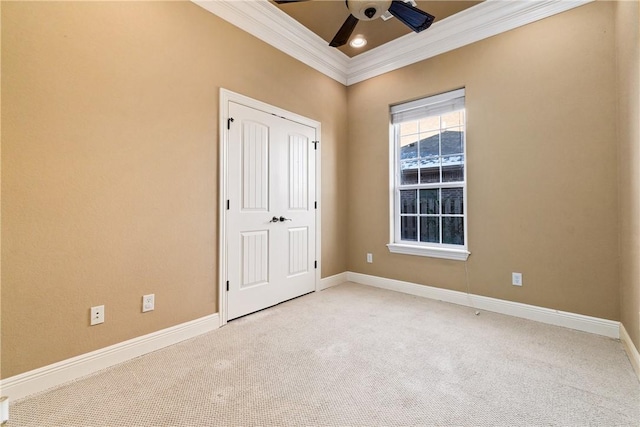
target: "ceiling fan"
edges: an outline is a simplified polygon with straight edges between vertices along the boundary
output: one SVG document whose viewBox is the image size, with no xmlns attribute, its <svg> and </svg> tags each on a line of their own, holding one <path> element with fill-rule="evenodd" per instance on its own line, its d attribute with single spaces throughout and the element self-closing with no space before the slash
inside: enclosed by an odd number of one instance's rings
<svg viewBox="0 0 640 427">
<path fill-rule="evenodd" d="M 435 17 L 401 0 L 345 0 L 346 5 L 350 13 L 346 20 L 333 38 L 329 45 L 333 47 L 338 47 L 347 43 L 359 20 L 363 20 L 367 21 L 377 19 L 387 11 L 397 18 L 412 30 L 417 33 L 429 28 L 434 21 Z M 274 0 L 275 3 L 282 4 L 299 2 L 308 0 Z"/>
</svg>

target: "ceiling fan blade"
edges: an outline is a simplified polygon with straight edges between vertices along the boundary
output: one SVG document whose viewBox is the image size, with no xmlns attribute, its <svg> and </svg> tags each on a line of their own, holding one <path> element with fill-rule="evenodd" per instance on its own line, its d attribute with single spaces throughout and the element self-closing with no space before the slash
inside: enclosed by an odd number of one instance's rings
<svg viewBox="0 0 640 427">
<path fill-rule="evenodd" d="M 417 33 L 429 28 L 433 22 L 435 18 L 434 16 L 399 0 L 394 0 L 389 8 L 389 12 L 410 28 Z"/>
<path fill-rule="evenodd" d="M 349 38 L 354 30 L 357 23 L 358 23 L 359 19 L 354 16 L 350 14 L 332 40 L 329 45 L 333 47 L 338 47 L 346 44 Z"/>
</svg>

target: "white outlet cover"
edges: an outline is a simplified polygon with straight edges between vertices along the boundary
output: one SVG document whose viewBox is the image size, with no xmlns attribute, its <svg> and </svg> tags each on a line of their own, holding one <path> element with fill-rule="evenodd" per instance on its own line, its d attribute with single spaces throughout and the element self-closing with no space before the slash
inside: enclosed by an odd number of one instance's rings
<svg viewBox="0 0 640 427">
<path fill-rule="evenodd" d="M 515 286 L 522 286 L 523 284 L 522 273 L 513 272 L 512 275 L 512 284 Z"/>
<path fill-rule="evenodd" d="M 97 306 L 91 307 L 90 312 L 90 324 L 91 326 L 99 324 L 104 323 L 105 319 L 105 309 L 104 305 L 99 305 L 101 306 Z"/>
<path fill-rule="evenodd" d="M 143 312 L 153 311 L 155 308 L 155 294 L 150 294 L 148 295 L 144 295 L 142 298 L 142 312 L 145 313 Z"/>
</svg>

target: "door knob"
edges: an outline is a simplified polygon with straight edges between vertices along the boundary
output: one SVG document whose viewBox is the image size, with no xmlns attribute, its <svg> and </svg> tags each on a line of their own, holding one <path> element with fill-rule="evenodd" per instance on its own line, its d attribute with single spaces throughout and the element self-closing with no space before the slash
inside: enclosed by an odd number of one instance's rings
<svg viewBox="0 0 640 427">
<path fill-rule="evenodd" d="M 282 222 L 287 221 L 291 221 L 291 219 L 283 217 L 284 216 L 280 216 L 279 221 Z"/>
<path fill-rule="evenodd" d="M 273 217 L 269 222 L 276 223 L 280 221 L 280 219 L 278 217 L 274 216 Z"/>
</svg>

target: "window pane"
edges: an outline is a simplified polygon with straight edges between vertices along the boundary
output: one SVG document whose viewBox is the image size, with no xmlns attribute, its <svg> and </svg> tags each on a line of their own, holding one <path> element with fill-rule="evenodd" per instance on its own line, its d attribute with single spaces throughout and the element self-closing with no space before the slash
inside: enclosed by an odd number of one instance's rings
<svg viewBox="0 0 640 427">
<path fill-rule="evenodd" d="M 400 209 L 402 214 L 417 213 L 417 190 L 400 190 Z"/>
<path fill-rule="evenodd" d="M 435 156 L 440 155 L 439 149 L 439 145 L 440 137 L 438 132 L 432 132 L 428 133 L 420 133 L 420 157 Z"/>
<path fill-rule="evenodd" d="M 442 176 L 442 182 L 464 182 L 464 155 L 458 155 L 456 156 L 444 156 L 442 159 L 442 167 L 443 171 Z"/>
<path fill-rule="evenodd" d="M 418 135 L 410 135 L 401 137 L 401 154 L 400 152 L 401 159 L 410 159 L 418 157 L 417 146 L 418 148 Z"/>
<path fill-rule="evenodd" d="M 439 228 L 439 217 L 420 217 L 420 242 L 440 243 Z"/>
<path fill-rule="evenodd" d="M 439 189 L 420 189 L 420 214 L 439 214 Z"/>
<path fill-rule="evenodd" d="M 463 137 L 464 135 L 460 128 L 455 128 L 446 130 L 441 133 L 442 155 L 459 154 L 464 153 L 463 144 Z"/>
<path fill-rule="evenodd" d="M 401 184 L 405 185 L 408 184 L 418 184 L 418 164 L 417 160 L 411 160 L 407 161 L 401 161 Z"/>
<path fill-rule="evenodd" d="M 442 120 L 442 128 L 462 126 L 464 122 L 463 114 L 463 110 L 459 110 L 454 112 L 448 113 L 441 116 Z"/>
<path fill-rule="evenodd" d="M 415 120 L 410 122 L 405 122 L 400 124 L 400 135 L 405 135 L 414 134 L 418 133 L 418 124 Z"/>
<path fill-rule="evenodd" d="M 463 188 L 446 188 L 441 190 L 442 192 L 442 214 L 463 214 Z"/>
<path fill-rule="evenodd" d="M 442 217 L 442 229 L 443 227 L 442 235 L 443 243 L 447 244 L 462 245 L 464 244 L 464 236 L 463 217 Z"/>
<path fill-rule="evenodd" d="M 420 170 L 420 183 L 429 183 L 440 182 L 440 175 L 439 160 L 441 159 L 437 158 L 421 159 L 421 165 L 423 166 Z"/>
<path fill-rule="evenodd" d="M 422 132 L 430 130 L 436 130 L 440 129 L 440 116 L 431 116 L 433 117 L 428 117 L 420 120 L 419 123 L 420 131 Z"/>
<path fill-rule="evenodd" d="M 413 216 L 402 216 L 401 219 L 401 239 L 406 240 L 417 241 L 417 217 Z"/>
</svg>

